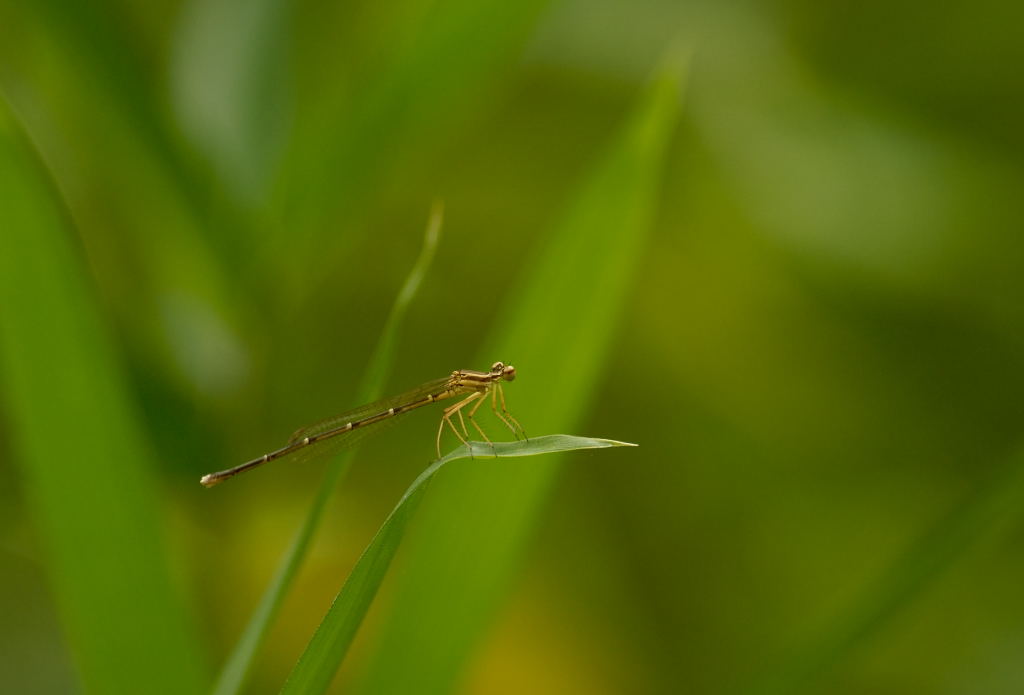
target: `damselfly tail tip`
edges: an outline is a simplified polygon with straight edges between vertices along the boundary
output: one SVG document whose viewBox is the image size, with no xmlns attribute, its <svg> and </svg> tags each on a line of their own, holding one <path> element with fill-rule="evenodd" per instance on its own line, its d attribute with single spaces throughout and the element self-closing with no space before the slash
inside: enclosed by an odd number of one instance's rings
<svg viewBox="0 0 1024 695">
<path fill-rule="evenodd" d="M 213 474 L 207 474 L 202 476 L 200 480 L 200 484 L 208 488 L 217 484 L 222 481 Z"/>
</svg>

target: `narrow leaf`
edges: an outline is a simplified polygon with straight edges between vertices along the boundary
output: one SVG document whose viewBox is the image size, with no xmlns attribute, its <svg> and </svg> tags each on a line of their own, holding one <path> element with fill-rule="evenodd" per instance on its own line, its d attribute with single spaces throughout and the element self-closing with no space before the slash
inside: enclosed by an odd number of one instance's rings
<svg viewBox="0 0 1024 695">
<path fill-rule="evenodd" d="M 577 450 L 636 445 L 612 440 L 559 435 L 552 435 L 524 441 L 487 443 L 473 442 L 462 446 L 432 464 L 410 486 L 363 553 L 293 671 L 281 692 L 290 695 L 314 695 L 327 690 L 356 633 L 379 587 L 403 536 L 408 522 L 421 500 L 429 483 L 445 464 L 464 458 L 495 460 Z"/>
<path fill-rule="evenodd" d="M 527 430 L 556 431 L 575 428 L 594 405 L 592 398 L 599 380 L 606 377 L 607 356 L 652 225 L 668 138 L 676 122 L 684 61 L 673 54 L 642 99 L 635 114 L 608 152 L 597 162 L 534 261 L 528 265 L 529 272 L 500 317 L 480 362 L 502 360 L 516 365 L 520 378 L 506 389 L 509 406 Z M 512 467 L 474 466 L 439 480 L 410 537 L 406 567 L 396 586 L 396 598 L 382 629 L 383 639 L 358 692 L 379 694 L 411 692 L 427 695 L 451 692 L 464 663 L 491 620 L 512 577 L 529 531 L 535 526 L 558 467 L 554 465 Z"/>
<path fill-rule="evenodd" d="M 0 102 L 0 307 L 0 380 L 15 461 L 23 480 L 25 495 L 47 554 L 53 593 L 86 691 L 98 693 L 198 693 L 204 680 L 196 636 L 171 582 L 158 511 L 161 505 L 151 470 L 153 461 L 128 395 L 123 375 L 54 189 L 4 105 Z"/>
<path fill-rule="evenodd" d="M 302 526 L 297 533 L 220 675 L 214 690 L 215 695 L 232 695 L 241 691 L 250 672 L 256 655 L 273 623 L 301 565 L 307 554 L 314 535 L 322 519 L 327 505 L 347 471 L 355 451 L 350 448 L 330 463 L 324 480 Z M 439 241 L 443 215 L 441 203 L 435 203 L 428 221 L 421 253 L 398 295 L 387 320 L 360 390 L 358 401 L 369 402 L 379 398 L 388 374 L 394 361 L 394 353 L 401 325 L 408 307 L 415 296 L 434 258 Z"/>
</svg>

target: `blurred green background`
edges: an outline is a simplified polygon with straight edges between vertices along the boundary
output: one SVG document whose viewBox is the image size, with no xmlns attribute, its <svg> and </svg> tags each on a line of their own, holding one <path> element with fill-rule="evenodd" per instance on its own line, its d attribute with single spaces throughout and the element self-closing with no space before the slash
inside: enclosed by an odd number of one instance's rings
<svg viewBox="0 0 1024 695">
<path fill-rule="evenodd" d="M 569 454 L 550 461 L 460 462 L 439 476 L 333 687 L 337 693 L 1016 693 L 1024 690 L 1024 454 L 1020 453 L 1024 371 L 1024 9 L 1012 3 L 770 3 L 435 0 L 346 3 L 217 0 L 146 3 L 0 0 L 0 637 L 0 691 L 15 693 L 205 692 L 233 647 L 317 491 L 323 464 L 265 469 L 209 491 L 197 479 L 278 447 L 297 426 L 357 405 L 357 390 L 393 301 L 419 252 L 431 200 L 444 200 L 445 222 L 436 257 L 402 324 L 387 393 L 501 358 L 520 368 L 508 403 L 531 434 L 566 432 L 638 442 L 641 448 Z M 258 656 L 246 692 L 276 693 L 362 550 L 407 486 L 432 458 L 436 417 L 422 413 L 362 447 Z M 671 107 L 644 96 L 672 46 L 689 55 L 685 79 L 671 83 Z M 481 523 L 459 502 L 477 497 L 496 523 Z M 535 414 L 546 402 L 570 404 L 562 416 Z"/>
</svg>

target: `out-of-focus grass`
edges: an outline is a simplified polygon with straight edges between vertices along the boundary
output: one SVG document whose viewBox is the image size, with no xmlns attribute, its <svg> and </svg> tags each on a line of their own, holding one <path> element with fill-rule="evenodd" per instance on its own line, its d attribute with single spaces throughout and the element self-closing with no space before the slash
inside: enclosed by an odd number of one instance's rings
<svg viewBox="0 0 1024 695">
<path fill-rule="evenodd" d="M 608 152 L 593 165 L 555 228 L 536 255 L 495 324 L 480 363 L 500 359 L 514 363 L 522 376 L 524 388 L 516 388 L 513 409 L 522 413 L 528 431 L 571 430 L 584 416 L 601 371 L 651 223 L 659 188 L 666 143 L 676 121 L 684 66 L 681 56 L 673 52 Z M 464 663 L 490 619 L 543 504 L 557 469 L 557 462 L 545 462 L 531 467 L 470 468 L 441 480 L 419 520 L 394 603 L 368 675 L 357 693 L 446 693 L 452 688 Z"/>
<path fill-rule="evenodd" d="M 291 4 L 280 0 L 194 0 L 185 3 L 174 36 L 171 78 L 173 109 L 189 139 L 215 172 L 225 194 L 243 208 L 259 208 L 277 170 L 286 141 L 293 102 L 293 73 L 290 69 L 288 31 L 291 27 Z"/>
<path fill-rule="evenodd" d="M 199 473 L 259 453 L 299 424 L 357 403 L 361 372 L 417 246 L 414 230 L 426 201 L 442 195 L 449 204 L 445 239 L 395 358 L 395 382 L 405 386 L 451 369 L 511 360 L 522 374 L 507 396 L 531 434 L 569 429 L 585 407 L 597 432 L 644 443 L 621 467 L 609 451 L 589 466 L 571 466 L 541 544 L 523 541 L 557 465 L 540 458 L 517 470 L 461 464 L 436 479 L 407 530 L 410 576 L 386 588 L 346 659 L 344 686 L 384 689 L 403 676 L 446 690 L 498 605 L 509 607 L 474 665 L 469 692 L 593 683 L 615 692 L 718 691 L 735 683 L 784 690 L 1021 691 L 1017 484 L 984 483 L 1020 438 L 1024 277 L 1020 70 L 1019 6 L 935 7 L 921 32 L 918 8 L 884 3 L 733 4 L 430 0 L 336 3 L 319 0 L 157 0 L 148 3 L 0 2 L 0 87 L 54 182 L 40 198 L 35 174 L 7 169 L 1 235 L 5 315 L 26 325 L 20 334 L 4 328 L 0 452 L 0 690 L 32 693 L 34 665 L 104 657 L 92 617 L 130 628 L 133 617 L 67 609 L 90 592 L 49 548 L 70 519 L 40 492 L 57 474 L 98 509 L 77 512 L 75 559 L 94 545 L 115 586 L 163 555 L 160 544 L 111 556 L 106 531 L 151 539 L 160 520 L 171 523 L 172 569 L 192 591 L 212 652 L 227 652 L 309 507 L 310 478 L 267 472 L 211 494 L 194 483 Z M 326 511 L 328 522 L 255 661 L 249 690 L 278 688 L 368 537 L 432 449 L 425 417 L 360 450 L 364 466 Z M 621 201 L 644 190 L 643 173 L 585 188 L 550 241 L 550 219 L 620 122 L 667 36 L 684 30 L 699 48 L 652 235 L 611 236 Z M 61 379 L 60 417 L 83 411 L 65 440 L 40 444 L 23 436 L 29 381 Z M 88 459 L 100 445 L 132 458 L 145 486 L 151 459 L 159 460 L 160 503 L 151 491 L 112 510 L 117 490 L 78 485 L 88 464 L 105 476 L 131 463 Z M 67 209 L 76 257 L 46 252 L 36 272 L 20 261 L 54 239 L 32 233 L 25 210 Z M 83 303 L 102 325 L 78 345 L 53 298 Z M 108 407 L 109 387 L 139 408 L 160 457 L 146 455 L 135 426 Z M 128 602 L 157 587 L 140 619 L 166 603 L 164 570 L 151 570 Z M 517 547 L 531 553 L 529 578 L 506 593 Z M 65 472 L 61 459 L 85 428 L 83 468 Z M 611 342 L 593 324 L 611 320 L 625 284 L 631 287 Z M 8 566 L 54 590 L 24 597 Z M 65 626 L 63 639 L 48 619 L 51 597 Z M 103 409 L 125 426 L 93 427 Z M 480 558 L 466 574 L 464 552 Z"/>
<path fill-rule="evenodd" d="M 219 676 L 214 689 L 215 695 L 230 695 L 241 691 L 258 652 L 307 554 L 314 535 L 321 522 L 328 503 L 348 470 L 354 451 L 349 449 L 329 463 L 326 476 L 304 522 L 282 560 L 270 584 L 265 591 L 247 626 Z M 366 403 L 379 399 L 393 362 L 402 321 L 425 276 L 436 253 L 443 216 L 443 209 L 440 203 L 435 203 L 428 222 L 421 254 L 398 294 L 360 388 L 358 402 Z"/>
<path fill-rule="evenodd" d="M 486 466 L 485 461 L 532 456 L 572 451 L 634 445 L 610 440 L 560 435 L 551 435 L 515 442 L 469 442 L 433 463 L 408 488 L 362 555 L 294 669 L 281 692 L 293 695 L 322 693 L 327 690 L 380 586 L 384 576 L 403 537 L 409 521 L 418 507 L 430 483 L 444 465 L 459 459 L 471 458 Z"/>
<path fill-rule="evenodd" d="M 736 693 L 763 693 L 767 695 L 781 695 L 789 693 L 819 692 L 826 674 L 853 656 L 858 648 L 880 632 L 943 577 L 950 570 L 987 541 L 1024 517 L 1024 452 L 1018 452 L 996 468 L 996 473 L 977 489 L 970 491 L 957 507 L 925 531 L 893 560 L 882 576 L 867 586 L 851 605 L 803 643 L 782 656 L 755 680 L 737 689 Z"/>
<path fill-rule="evenodd" d="M 405 0 L 369 8 L 357 27 L 382 30 L 374 62 L 346 74 L 347 90 L 324 90 L 321 83 L 335 79 L 335 65 L 347 65 L 341 57 L 349 46 L 322 31 L 336 31 L 321 21 L 322 6 L 295 21 L 305 22 L 314 39 L 298 50 L 299 72 L 308 79 L 297 87 L 295 119 L 308 126 L 298 130 L 285 155 L 275 189 L 276 214 L 291 223 L 287 233 L 279 233 L 265 249 L 274 264 L 307 289 L 309 272 L 330 272 L 325 262 L 311 269 L 305 261 L 314 250 L 327 261 L 354 242 L 351 234 L 335 239 L 322 233 L 343 219 L 350 232 L 374 190 L 399 162 L 408 160 L 424 147 L 435 148 L 474 106 L 525 39 L 549 0 L 508 3 L 497 0 L 447 0 L 425 3 L 420 0 Z M 365 39 L 354 33 L 347 40 L 358 43 Z"/>
<path fill-rule="evenodd" d="M 198 693 L 202 688 L 204 673 L 201 645 L 170 577 L 162 529 L 161 499 L 152 474 L 154 460 L 125 387 L 125 378 L 85 273 L 58 195 L 2 102 L 0 102 L 0 267 L 0 381 L 24 488 L 50 565 L 48 574 L 85 689 L 99 693 Z"/>
<path fill-rule="evenodd" d="M 207 181 L 196 161 L 190 158 L 182 140 L 176 137 L 174 125 L 157 82 L 151 79 L 150 71 L 157 60 L 157 44 L 146 41 L 144 36 L 132 33 L 128 24 L 111 3 L 81 3 L 65 0 L 43 0 L 25 7 L 39 23 L 34 28 L 50 35 L 59 49 L 52 57 L 54 68 L 75 75 L 88 75 L 90 88 L 101 103 L 124 116 L 132 134 L 140 138 L 148 152 L 156 158 L 183 198 L 197 212 L 204 210 L 210 194 L 203 188 Z"/>
<path fill-rule="evenodd" d="M 203 156 L 180 134 L 161 80 L 153 79 L 161 42 L 133 32 L 129 20 L 108 3 L 80 3 L 46 0 L 7 10 L 33 38 L 3 57 L 15 68 L 4 74 L 12 103 L 34 117 L 26 118 L 26 127 L 58 182 L 71 216 L 82 227 L 98 289 L 126 333 L 129 350 L 137 351 L 182 393 L 200 392 L 211 398 L 238 388 L 250 367 L 244 344 L 259 334 L 248 329 L 250 313 L 235 302 L 244 289 L 244 264 L 238 262 L 239 237 L 252 222 L 219 183 Z M 145 199 L 145 234 L 136 234 L 142 223 L 132 220 L 135 201 Z M 124 293 L 118 283 L 132 275 L 134 291 Z M 47 56 L 35 62 L 26 44 Z M 55 118 L 38 117 L 40 112 L 55 112 Z M 148 316 L 155 320 L 130 320 L 131 316 Z"/>
</svg>

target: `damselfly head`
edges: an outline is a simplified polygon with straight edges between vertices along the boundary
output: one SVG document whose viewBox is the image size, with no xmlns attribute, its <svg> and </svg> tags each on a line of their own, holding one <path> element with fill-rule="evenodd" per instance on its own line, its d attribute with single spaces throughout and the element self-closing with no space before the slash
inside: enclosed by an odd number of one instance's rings
<svg viewBox="0 0 1024 695">
<path fill-rule="evenodd" d="M 506 365 L 501 362 L 495 362 L 491 368 L 491 374 L 503 380 L 511 381 L 515 379 L 516 371 L 512 365 Z"/>
</svg>

